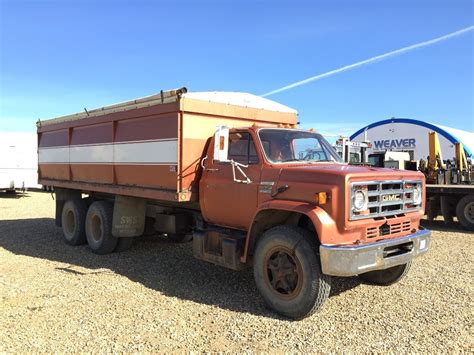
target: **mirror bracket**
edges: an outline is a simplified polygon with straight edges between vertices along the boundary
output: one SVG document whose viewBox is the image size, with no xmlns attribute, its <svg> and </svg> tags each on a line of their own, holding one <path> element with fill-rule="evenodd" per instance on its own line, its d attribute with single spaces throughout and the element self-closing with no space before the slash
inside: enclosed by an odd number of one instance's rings
<svg viewBox="0 0 474 355">
<path fill-rule="evenodd" d="M 246 165 L 233 161 L 235 160 L 230 160 L 232 167 L 233 178 L 234 182 L 246 184 L 248 184 L 252 183 L 252 182 L 242 169 L 243 168 L 248 168 L 248 165 Z M 237 179 L 236 175 L 236 171 L 237 169 L 244 178 L 246 178 L 244 180 L 240 179 Z"/>
</svg>

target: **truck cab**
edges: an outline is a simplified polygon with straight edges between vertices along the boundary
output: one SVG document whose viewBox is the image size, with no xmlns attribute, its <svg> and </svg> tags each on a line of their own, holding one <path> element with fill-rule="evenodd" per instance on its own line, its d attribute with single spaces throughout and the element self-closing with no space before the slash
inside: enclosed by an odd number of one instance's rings
<svg viewBox="0 0 474 355">
<path fill-rule="evenodd" d="M 239 265 L 253 264 L 257 286 L 267 302 L 282 313 L 297 318 L 316 310 L 328 295 L 331 276 L 359 276 L 365 280 L 377 284 L 388 285 L 396 282 L 406 275 L 413 259 L 428 250 L 430 232 L 420 228 L 420 220 L 423 215 L 425 180 L 420 172 L 346 165 L 327 141 L 319 133 L 291 128 L 260 127 L 254 126 L 245 128 L 219 127 L 202 161 L 203 171 L 199 186 L 199 199 L 203 217 L 210 224 L 221 227 L 222 235 L 215 230 L 195 239 L 195 244 L 203 243 L 196 256 L 206 260 L 206 245 L 210 245 L 210 260 L 225 267 L 225 260 L 239 260 Z M 216 259 L 211 246 L 219 245 L 223 254 L 222 241 L 233 239 L 226 230 L 241 231 L 240 243 L 234 243 L 236 256 Z M 310 306 L 298 298 L 316 300 Z M 309 150 L 319 154 L 304 154 Z M 222 238 L 221 243 L 211 240 Z"/>
</svg>

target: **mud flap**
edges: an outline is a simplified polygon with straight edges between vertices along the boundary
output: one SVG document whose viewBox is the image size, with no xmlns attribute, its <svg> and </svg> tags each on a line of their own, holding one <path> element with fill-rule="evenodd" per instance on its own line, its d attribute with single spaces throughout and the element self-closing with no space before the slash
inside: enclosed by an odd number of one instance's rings
<svg viewBox="0 0 474 355">
<path fill-rule="evenodd" d="M 133 237 L 142 235 L 144 233 L 146 209 L 146 200 L 142 198 L 131 197 L 127 196 L 116 195 L 115 199 L 113 215 L 112 231 L 112 235 L 117 238 L 128 237 Z"/>
</svg>

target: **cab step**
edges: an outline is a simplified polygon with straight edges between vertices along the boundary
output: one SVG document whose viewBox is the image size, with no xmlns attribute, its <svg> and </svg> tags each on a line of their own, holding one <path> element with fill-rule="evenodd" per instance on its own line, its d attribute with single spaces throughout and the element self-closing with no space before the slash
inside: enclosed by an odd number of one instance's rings
<svg viewBox="0 0 474 355">
<path fill-rule="evenodd" d="M 236 231 L 225 229 L 211 229 L 213 230 L 199 231 L 194 232 L 193 237 L 193 255 L 198 259 L 206 261 L 234 270 L 240 270 L 246 267 L 246 264 L 240 262 L 240 258 L 243 253 L 246 236 L 244 232 Z"/>
</svg>

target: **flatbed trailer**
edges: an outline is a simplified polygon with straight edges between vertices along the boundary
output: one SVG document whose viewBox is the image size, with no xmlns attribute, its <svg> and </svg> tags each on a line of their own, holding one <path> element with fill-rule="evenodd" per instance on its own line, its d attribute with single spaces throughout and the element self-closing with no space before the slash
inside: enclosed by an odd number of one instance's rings
<svg viewBox="0 0 474 355">
<path fill-rule="evenodd" d="M 426 184 L 427 211 L 428 219 L 433 219 L 440 215 L 442 215 L 446 224 L 450 226 L 453 222 L 453 217 L 457 217 L 458 221 L 465 229 L 474 231 L 474 185 L 466 184 Z"/>
</svg>

